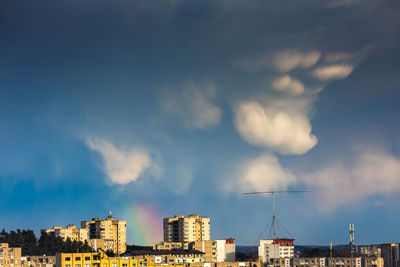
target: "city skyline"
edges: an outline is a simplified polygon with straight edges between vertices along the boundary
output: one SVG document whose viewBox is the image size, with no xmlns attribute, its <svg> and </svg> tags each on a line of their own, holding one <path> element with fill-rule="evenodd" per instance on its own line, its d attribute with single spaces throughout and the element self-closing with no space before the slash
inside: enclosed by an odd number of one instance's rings
<svg viewBox="0 0 400 267">
<path fill-rule="evenodd" d="M 78 224 L 82 220 L 106 216 L 111 211 L 116 218 L 127 221 L 127 244 L 146 245 L 163 240 L 163 219 L 176 215 L 197 214 L 211 218 L 211 239 L 235 238 L 237 245 L 256 245 L 262 231 L 272 218 L 272 200 L 270 196 L 243 196 L 243 192 L 278 190 L 313 190 L 308 194 L 277 195 L 277 219 L 289 232 L 297 244 L 348 244 L 348 224 L 355 224 L 355 244 L 399 242 L 400 238 L 400 81 L 400 37 L 399 2 L 394 0 L 377 1 L 346 0 L 246 1 L 187 1 L 93 0 L 29 1 L 1 1 L 0 9 L 0 227 L 7 230 L 32 229 L 37 233 L 56 225 Z"/>
</svg>

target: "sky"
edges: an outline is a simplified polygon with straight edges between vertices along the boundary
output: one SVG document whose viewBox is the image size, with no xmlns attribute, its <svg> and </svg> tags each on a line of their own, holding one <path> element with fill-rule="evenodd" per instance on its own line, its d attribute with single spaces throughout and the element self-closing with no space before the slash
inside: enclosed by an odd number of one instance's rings
<svg viewBox="0 0 400 267">
<path fill-rule="evenodd" d="M 106 218 L 110 210 L 115 218 L 127 220 L 127 244 L 147 245 L 162 240 L 162 218 L 177 215 L 197 214 L 211 218 L 211 239 L 234 237 L 238 245 L 255 245 L 260 238 L 268 238 L 268 228 L 272 215 L 272 198 L 267 195 L 243 195 L 244 192 L 276 190 L 312 190 L 308 193 L 277 195 L 278 236 L 295 238 L 295 244 L 343 244 L 349 242 L 348 224 L 355 224 L 355 244 L 400 242 L 400 78 L 400 3 L 395 0 L 270 0 L 266 1 L 116 0 L 64 0 L 54 1 L 2 0 L 0 8 L 0 229 L 33 229 L 39 235 L 41 229 L 59 225 L 76 224 L 94 217 Z"/>
</svg>

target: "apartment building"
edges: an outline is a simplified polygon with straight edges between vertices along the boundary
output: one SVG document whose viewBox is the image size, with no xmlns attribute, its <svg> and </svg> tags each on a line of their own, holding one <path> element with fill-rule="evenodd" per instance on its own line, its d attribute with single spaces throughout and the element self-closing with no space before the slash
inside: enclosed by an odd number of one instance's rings
<svg viewBox="0 0 400 267">
<path fill-rule="evenodd" d="M 258 249 L 259 260 L 264 263 L 270 262 L 270 259 L 289 258 L 293 258 L 294 256 L 294 242 L 293 244 L 294 239 L 268 239 L 264 240 L 260 240 L 259 244 Z"/>
<path fill-rule="evenodd" d="M 178 215 L 172 218 L 164 218 L 163 229 L 164 227 L 164 242 L 187 242 L 200 241 L 204 240 L 209 241 L 210 239 L 210 218 L 206 217 L 203 218 L 198 215 L 192 214 L 188 218 L 181 215 Z"/>
<path fill-rule="evenodd" d="M 9 247 L 8 243 L 0 243 L 0 266 L 3 267 L 21 267 L 21 248 L 13 248 Z"/>
<path fill-rule="evenodd" d="M 234 262 L 236 258 L 235 255 L 235 245 L 234 241 L 231 237 L 230 239 L 218 239 L 214 241 L 215 245 L 212 246 L 216 248 L 216 254 L 214 260 L 214 262 Z"/>
<path fill-rule="evenodd" d="M 41 231 L 44 232 L 48 234 L 53 234 L 57 237 L 61 237 L 65 242 L 68 238 L 72 241 L 77 241 L 85 242 L 88 238 L 88 229 L 84 228 L 80 229 L 76 226 L 71 224 L 64 228 L 61 226 L 55 226 L 54 225 L 52 229 L 45 229 Z"/>
<path fill-rule="evenodd" d="M 126 250 L 126 220 L 117 220 L 110 215 L 104 220 L 97 218 L 93 218 L 89 221 L 81 221 L 81 229 L 87 229 L 89 239 L 100 239 L 105 240 L 104 243 L 105 246 L 104 249 L 112 243 L 113 252 L 118 255 L 124 253 Z M 92 242 L 88 242 L 91 244 Z"/>
<path fill-rule="evenodd" d="M 323 258 L 315 257 L 308 257 L 306 258 L 293 258 L 292 262 L 292 266 L 295 267 L 325 267 L 326 265 L 326 258 L 322 257 Z"/>
<path fill-rule="evenodd" d="M 162 267 L 160 266 L 167 267 L 172 266 L 168 264 L 163 264 L 163 265 L 155 263 L 154 261 L 147 257 L 108 257 L 104 252 L 99 252 L 97 253 L 58 253 L 56 256 L 56 267 Z M 184 265 L 174 264 L 175 267 L 184 267 Z"/>
<path fill-rule="evenodd" d="M 182 249 L 188 249 L 187 246 L 187 242 L 186 244 L 186 248 L 185 248 L 185 244 L 184 244 L 181 242 L 159 242 L 157 243 L 153 243 L 153 250 L 167 250 Z"/>
<path fill-rule="evenodd" d="M 21 256 L 22 267 L 55 267 L 56 265 L 56 256 L 23 256 L 22 258 Z"/>
<path fill-rule="evenodd" d="M 217 262 L 213 263 L 209 262 L 204 262 L 206 263 L 192 263 L 187 267 L 261 267 L 261 266 L 260 262 Z"/>
<path fill-rule="evenodd" d="M 357 246 L 356 247 L 356 254 L 366 257 L 381 257 L 381 248 L 377 245 L 359 245 Z"/>
<path fill-rule="evenodd" d="M 398 243 L 390 243 L 386 244 L 381 244 L 381 254 L 384 260 L 384 267 L 400 267 L 400 248 Z"/>
<path fill-rule="evenodd" d="M 201 263 L 205 262 L 205 255 L 203 252 L 195 250 L 189 250 L 178 249 L 174 250 L 170 250 L 148 251 L 134 251 L 129 253 L 125 253 L 124 255 L 135 259 L 139 257 L 139 258 L 144 257 L 150 260 L 156 264 L 169 265 L 176 265 L 194 263 Z"/>
<path fill-rule="evenodd" d="M 278 258 L 269 260 L 266 265 L 270 267 L 332 267 L 383 267 L 383 258 L 379 257 L 353 257 L 355 258 L 347 257 L 334 257 L 330 258 L 320 257 L 309 257 L 307 258 L 299 257 L 297 258 Z"/>
<path fill-rule="evenodd" d="M 354 258 L 348 257 L 334 257 L 330 258 L 327 258 L 326 266 L 329 267 L 362 267 L 362 258 L 360 257 L 352 257 Z"/>
</svg>

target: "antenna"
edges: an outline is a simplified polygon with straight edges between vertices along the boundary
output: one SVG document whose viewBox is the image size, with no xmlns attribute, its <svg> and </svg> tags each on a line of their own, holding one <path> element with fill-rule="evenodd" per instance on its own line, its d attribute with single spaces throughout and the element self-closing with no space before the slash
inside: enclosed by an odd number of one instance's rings
<svg viewBox="0 0 400 267">
<path fill-rule="evenodd" d="M 354 224 L 349 224 L 350 241 L 350 245 L 351 259 L 351 267 L 353 266 L 354 248 L 353 250 L 354 234 Z"/>
<path fill-rule="evenodd" d="M 275 194 L 288 193 L 300 193 L 313 192 L 309 190 L 269 190 L 271 191 L 252 192 L 241 193 L 244 195 L 263 194 L 269 194 L 272 196 L 273 204 L 273 238 L 276 239 L 276 205 Z"/>
</svg>

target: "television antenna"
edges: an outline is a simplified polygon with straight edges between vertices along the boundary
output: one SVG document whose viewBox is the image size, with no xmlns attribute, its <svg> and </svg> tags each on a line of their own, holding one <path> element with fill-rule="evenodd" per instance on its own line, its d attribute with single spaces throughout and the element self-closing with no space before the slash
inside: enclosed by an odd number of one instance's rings
<svg viewBox="0 0 400 267">
<path fill-rule="evenodd" d="M 270 191 L 250 192 L 241 193 L 244 195 L 250 195 L 267 194 L 272 196 L 273 204 L 273 218 L 272 216 L 273 224 L 273 238 L 276 239 L 276 204 L 275 195 L 278 194 L 282 194 L 301 193 L 305 193 L 314 192 L 310 190 L 270 190 Z"/>
</svg>

